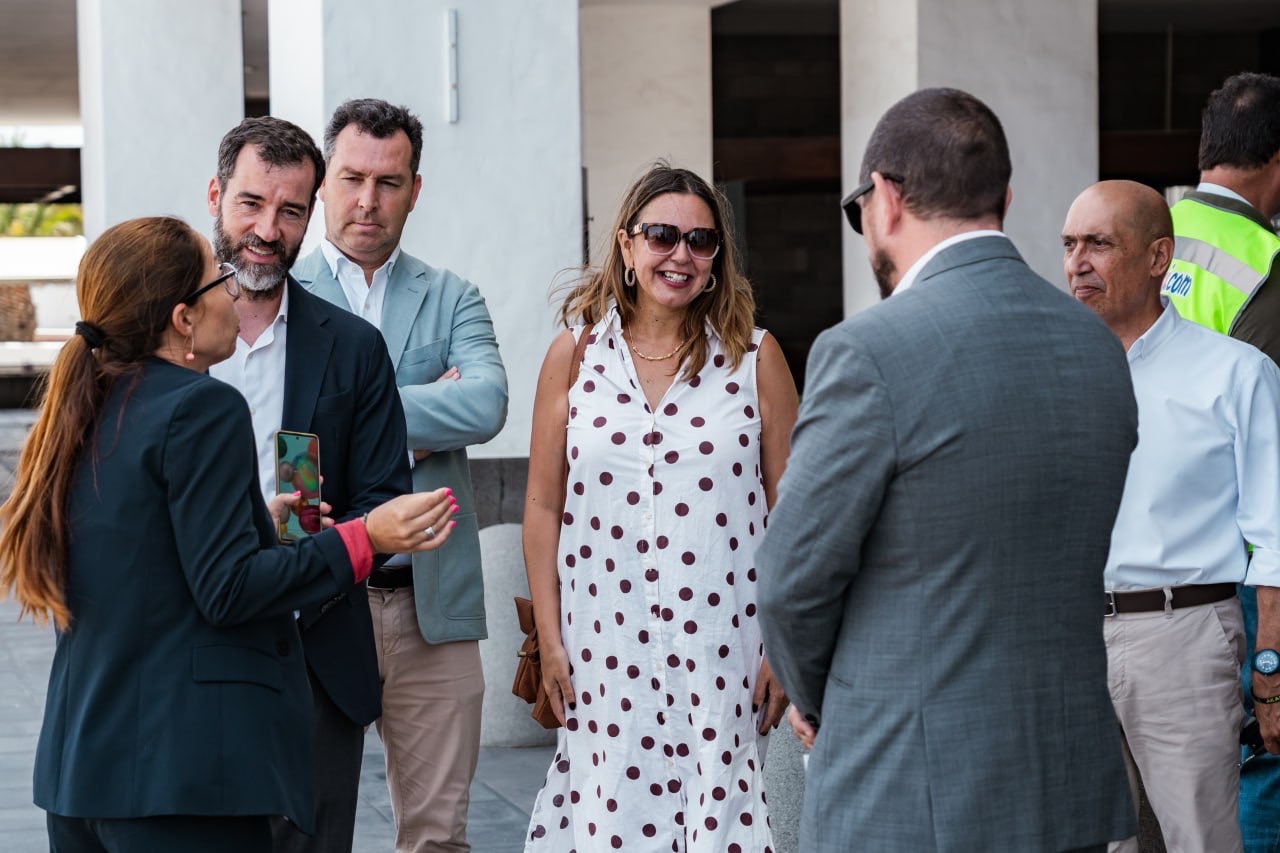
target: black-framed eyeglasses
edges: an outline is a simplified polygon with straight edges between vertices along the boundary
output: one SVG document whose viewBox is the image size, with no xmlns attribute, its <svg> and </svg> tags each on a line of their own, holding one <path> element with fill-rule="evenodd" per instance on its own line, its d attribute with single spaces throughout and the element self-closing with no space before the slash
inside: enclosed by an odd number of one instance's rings
<svg viewBox="0 0 1280 853">
<path fill-rule="evenodd" d="M 640 223 L 630 231 L 631 236 L 642 235 L 650 252 L 655 255 L 664 256 L 673 254 L 682 238 L 687 246 L 692 257 L 701 260 L 711 260 L 718 254 L 721 240 L 719 230 L 712 228 L 695 228 L 683 233 L 674 225 L 659 223 Z"/>
<path fill-rule="evenodd" d="M 862 208 L 858 201 L 864 196 L 871 192 L 874 187 L 873 181 L 869 178 L 843 199 L 841 205 L 848 221 L 854 231 L 860 235 L 863 233 L 862 222 Z M 901 185 L 905 181 L 902 177 L 888 173 L 880 172 L 881 178 Z"/>
<path fill-rule="evenodd" d="M 198 298 L 206 292 L 221 283 L 233 300 L 238 299 L 241 291 L 237 277 L 238 269 L 231 264 L 224 262 L 219 264 L 220 275 L 212 281 L 206 284 L 179 300 L 179 304 L 193 305 Z"/>
</svg>

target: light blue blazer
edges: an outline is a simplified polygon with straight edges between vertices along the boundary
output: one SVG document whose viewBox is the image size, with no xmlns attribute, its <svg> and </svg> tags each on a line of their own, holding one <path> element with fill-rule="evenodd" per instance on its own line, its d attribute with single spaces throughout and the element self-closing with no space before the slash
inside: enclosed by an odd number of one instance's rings
<svg viewBox="0 0 1280 853">
<path fill-rule="evenodd" d="M 426 491 L 448 485 L 458 500 L 457 527 L 443 548 L 413 556 L 415 602 L 421 633 L 429 644 L 480 639 L 487 637 L 476 508 L 465 448 L 491 440 L 505 424 L 508 400 L 507 382 L 490 316 L 477 287 L 448 270 L 435 269 L 402 251 L 390 278 L 384 300 L 381 330 L 396 371 L 396 381 L 407 421 L 408 448 L 433 451 L 412 470 L 414 491 Z M 292 274 L 309 291 L 345 309 L 351 306 L 319 248 L 297 262 Z M 458 367 L 461 379 L 449 382 L 435 381 L 450 367 Z"/>
</svg>

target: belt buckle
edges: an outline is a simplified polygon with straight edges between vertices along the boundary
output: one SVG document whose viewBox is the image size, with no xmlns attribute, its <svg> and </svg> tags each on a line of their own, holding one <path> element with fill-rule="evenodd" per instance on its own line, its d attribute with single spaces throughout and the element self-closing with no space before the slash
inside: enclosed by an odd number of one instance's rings
<svg viewBox="0 0 1280 853">
<path fill-rule="evenodd" d="M 1117 610 L 1115 592 L 1109 590 L 1104 592 L 1106 599 L 1106 606 L 1107 610 L 1104 614 L 1104 618 L 1117 615 Z"/>
</svg>

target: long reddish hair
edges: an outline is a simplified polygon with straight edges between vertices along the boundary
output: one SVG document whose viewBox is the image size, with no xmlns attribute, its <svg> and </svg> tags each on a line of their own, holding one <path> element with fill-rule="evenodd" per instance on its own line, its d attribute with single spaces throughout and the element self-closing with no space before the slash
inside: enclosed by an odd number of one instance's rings
<svg viewBox="0 0 1280 853">
<path fill-rule="evenodd" d="M 203 239 L 181 220 L 169 216 L 129 220 L 106 230 L 88 249 L 80 262 L 76 285 L 79 308 L 91 338 L 101 334 L 100 345 L 92 346 L 89 339 L 78 333 L 62 348 L 44 383 L 40 414 L 24 445 L 18 465 L 13 493 L 0 508 L 0 600 L 12 593 L 21 606 L 20 616 L 31 614 L 38 623 L 52 618 L 60 631 L 68 629 L 73 618 L 66 602 L 66 559 L 70 533 L 67 514 L 73 480 L 78 466 L 85 463 L 85 449 L 91 444 L 109 389 L 124 376 L 136 376 L 142 361 L 160 348 L 171 311 L 183 296 L 199 287 L 208 262 Z"/>
</svg>

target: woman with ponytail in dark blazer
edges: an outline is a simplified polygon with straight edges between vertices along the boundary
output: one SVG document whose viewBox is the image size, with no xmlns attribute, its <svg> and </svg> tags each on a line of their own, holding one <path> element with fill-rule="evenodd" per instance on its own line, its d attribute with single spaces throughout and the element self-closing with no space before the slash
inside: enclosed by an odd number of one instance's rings
<svg viewBox="0 0 1280 853">
<path fill-rule="evenodd" d="M 448 537 L 453 503 L 448 489 L 404 496 L 290 546 L 276 546 L 276 528 L 259 492 L 253 436 L 247 404 L 236 390 L 205 375 L 207 367 L 233 353 L 237 332 L 235 271 L 219 267 L 207 242 L 177 218 L 148 218 L 109 228 L 85 253 L 76 281 L 82 321 L 51 370 L 41 412 L 21 455 L 14 492 L 0 510 L 0 595 L 14 594 L 25 614 L 54 621 L 59 633 L 35 764 L 35 803 L 47 811 L 51 851 L 130 853 L 134 851 L 270 851 L 269 815 L 285 815 L 307 831 L 312 817 L 312 701 L 293 612 L 337 595 L 365 580 L 374 554 L 434 549 Z"/>
</svg>

